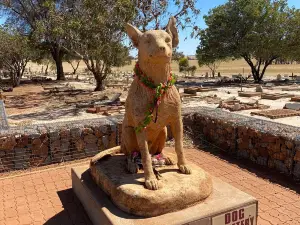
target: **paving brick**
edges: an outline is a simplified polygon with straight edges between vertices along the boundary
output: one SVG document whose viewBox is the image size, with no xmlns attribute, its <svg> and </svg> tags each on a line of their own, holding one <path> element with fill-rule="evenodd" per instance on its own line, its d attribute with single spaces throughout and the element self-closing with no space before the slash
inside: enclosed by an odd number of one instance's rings
<svg viewBox="0 0 300 225">
<path fill-rule="evenodd" d="M 10 218 L 6 218 L 5 221 L 5 225 L 19 225 L 20 224 L 19 219 L 16 215 L 15 217 Z"/>
<path fill-rule="evenodd" d="M 19 219 L 20 225 L 29 225 L 33 223 L 33 218 L 32 220 L 31 214 L 27 213 L 28 214 L 19 215 Z"/>
<path fill-rule="evenodd" d="M 269 222 L 273 225 L 282 224 L 282 222 L 277 218 L 273 216 L 268 213 L 264 212 L 261 212 L 259 216 L 264 220 L 268 221 Z"/>
<path fill-rule="evenodd" d="M 28 214 L 30 211 L 30 210 L 27 204 L 25 205 L 18 206 L 17 204 L 16 208 L 16 212 L 17 211 L 19 216 L 24 214 Z"/>
<path fill-rule="evenodd" d="M 76 197 L 71 189 L 70 165 L 64 167 L 28 174 L 18 177 L 13 177 L 4 179 L 0 179 L 0 224 L 21 224 L 40 225 L 47 221 L 51 222 L 51 224 L 83 224 L 87 225 L 91 224 L 80 202 Z M 220 177 L 224 181 L 232 184 L 239 189 L 248 193 L 256 197 L 259 201 L 259 210 L 258 225 L 273 225 L 277 224 L 296 225 L 300 224 L 300 197 L 297 193 L 261 178 L 258 173 L 249 172 L 246 168 L 241 168 L 204 151 L 192 149 L 186 151 L 187 158 L 213 174 Z M 17 202 L 24 203 L 18 206 Z M 172 153 L 175 156 L 174 150 Z"/>
</svg>

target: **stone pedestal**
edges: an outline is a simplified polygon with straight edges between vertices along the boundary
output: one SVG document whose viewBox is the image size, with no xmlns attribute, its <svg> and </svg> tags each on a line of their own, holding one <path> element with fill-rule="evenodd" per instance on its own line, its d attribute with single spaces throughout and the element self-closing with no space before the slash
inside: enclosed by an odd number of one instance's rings
<svg viewBox="0 0 300 225">
<path fill-rule="evenodd" d="M 140 171 L 136 174 L 131 174 L 126 171 L 126 156 L 122 154 L 118 154 L 101 160 L 94 165 L 90 165 L 90 170 L 91 176 L 98 187 L 103 190 L 118 207 L 127 213 L 139 216 L 150 217 L 157 216 L 189 207 L 202 201 L 210 195 L 212 191 L 212 183 L 211 176 L 199 167 L 192 164 L 189 164 L 193 174 L 184 174 L 180 173 L 177 166 L 175 165 L 160 167 L 156 168 L 159 174 L 158 181 L 160 188 L 157 190 L 149 190 L 144 187 L 144 172 Z"/>
<path fill-rule="evenodd" d="M 72 168 L 72 185 L 74 191 L 82 203 L 86 211 L 94 225 L 180 225 L 257 225 L 257 200 L 251 196 L 233 187 L 217 178 L 212 177 L 213 190 L 209 197 L 200 203 L 181 210 L 153 217 L 144 217 L 134 216 L 119 209 L 100 188 L 96 185 L 91 176 L 90 170 L 88 165 L 80 167 Z"/>
</svg>

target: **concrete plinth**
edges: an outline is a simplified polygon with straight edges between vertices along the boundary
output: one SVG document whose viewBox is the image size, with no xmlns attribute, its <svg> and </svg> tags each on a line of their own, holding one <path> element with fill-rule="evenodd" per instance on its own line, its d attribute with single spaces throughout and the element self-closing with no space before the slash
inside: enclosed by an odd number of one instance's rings
<svg viewBox="0 0 300 225">
<path fill-rule="evenodd" d="M 72 168 L 72 185 L 74 191 L 82 203 L 86 211 L 94 225 L 257 225 L 257 200 L 253 197 L 233 187 L 217 178 L 212 177 L 213 187 L 213 191 L 211 195 L 201 203 L 195 205 L 177 212 L 173 212 L 154 217 L 145 218 L 131 215 L 117 208 L 108 197 L 94 182 L 91 177 L 88 165 L 80 167 Z"/>
</svg>

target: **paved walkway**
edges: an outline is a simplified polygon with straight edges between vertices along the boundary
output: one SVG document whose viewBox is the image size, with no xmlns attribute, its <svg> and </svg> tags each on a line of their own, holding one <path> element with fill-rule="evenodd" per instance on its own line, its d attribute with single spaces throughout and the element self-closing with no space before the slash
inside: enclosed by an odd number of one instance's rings
<svg viewBox="0 0 300 225">
<path fill-rule="evenodd" d="M 16 177 L 8 177 L 4 179 L 0 179 L 0 225 L 21 224 L 35 224 L 39 225 L 43 224 L 52 225 L 91 224 L 79 201 L 72 191 L 71 187 L 70 168 L 72 164 L 64 167 L 41 171 Z M 244 162 L 227 159 L 222 155 L 216 156 L 203 151 L 192 149 L 186 151 L 188 159 L 192 161 L 211 173 L 211 174 L 256 197 L 259 201 L 259 212 L 258 225 L 274 225 L 278 224 L 295 225 L 300 224 L 300 195 L 290 189 L 295 189 L 298 187 L 291 185 L 281 177 L 278 178 L 273 174 L 258 167 L 249 165 L 245 166 Z M 276 181 L 276 183 L 282 183 L 283 187 L 268 180 L 269 178 Z M 243 164 L 243 167 L 238 164 Z"/>
</svg>

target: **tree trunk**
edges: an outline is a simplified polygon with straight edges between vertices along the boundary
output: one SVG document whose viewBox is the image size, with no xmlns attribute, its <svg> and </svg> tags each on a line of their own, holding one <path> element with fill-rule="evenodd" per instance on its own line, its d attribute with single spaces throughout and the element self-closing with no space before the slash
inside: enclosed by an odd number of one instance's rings
<svg viewBox="0 0 300 225">
<path fill-rule="evenodd" d="M 59 48 L 55 47 L 54 46 L 51 52 L 54 62 L 55 61 L 57 72 L 57 80 L 65 80 L 65 77 L 63 69 L 63 61 L 62 61 L 64 54 Z"/>
<path fill-rule="evenodd" d="M 212 70 L 212 77 L 215 78 L 215 70 Z"/>
<path fill-rule="evenodd" d="M 79 66 L 80 62 L 79 60 L 76 65 L 77 66 L 73 68 L 73 75 L 75 75 Z"/>
<path fill-rule="evenodd" d="M 46 64 L 45 74 L 44 72 L 45 76 L 49 75 L 48 74 L 48 71 L 49 63 Z"/>
<path fill-rule="evenodd" d="M 101 75 L 102 74 L 97 73 L 95 74 L 94 72 L 94 76 L 96 81 L 96 89 L 95 87 L 94 91 L 101 91 L 105 90 L 105 87 L 103 82 L 104 80 Z"/>
<path fill-rule="evenodd" d="M 15 72 L 17 73 L 11 72 L 10 71 L 11 75 L 12 85 L 14 87 L 18 87 L 20 84 L 21 79 L 21 75 L 20 72 Z"/>
</svg>

